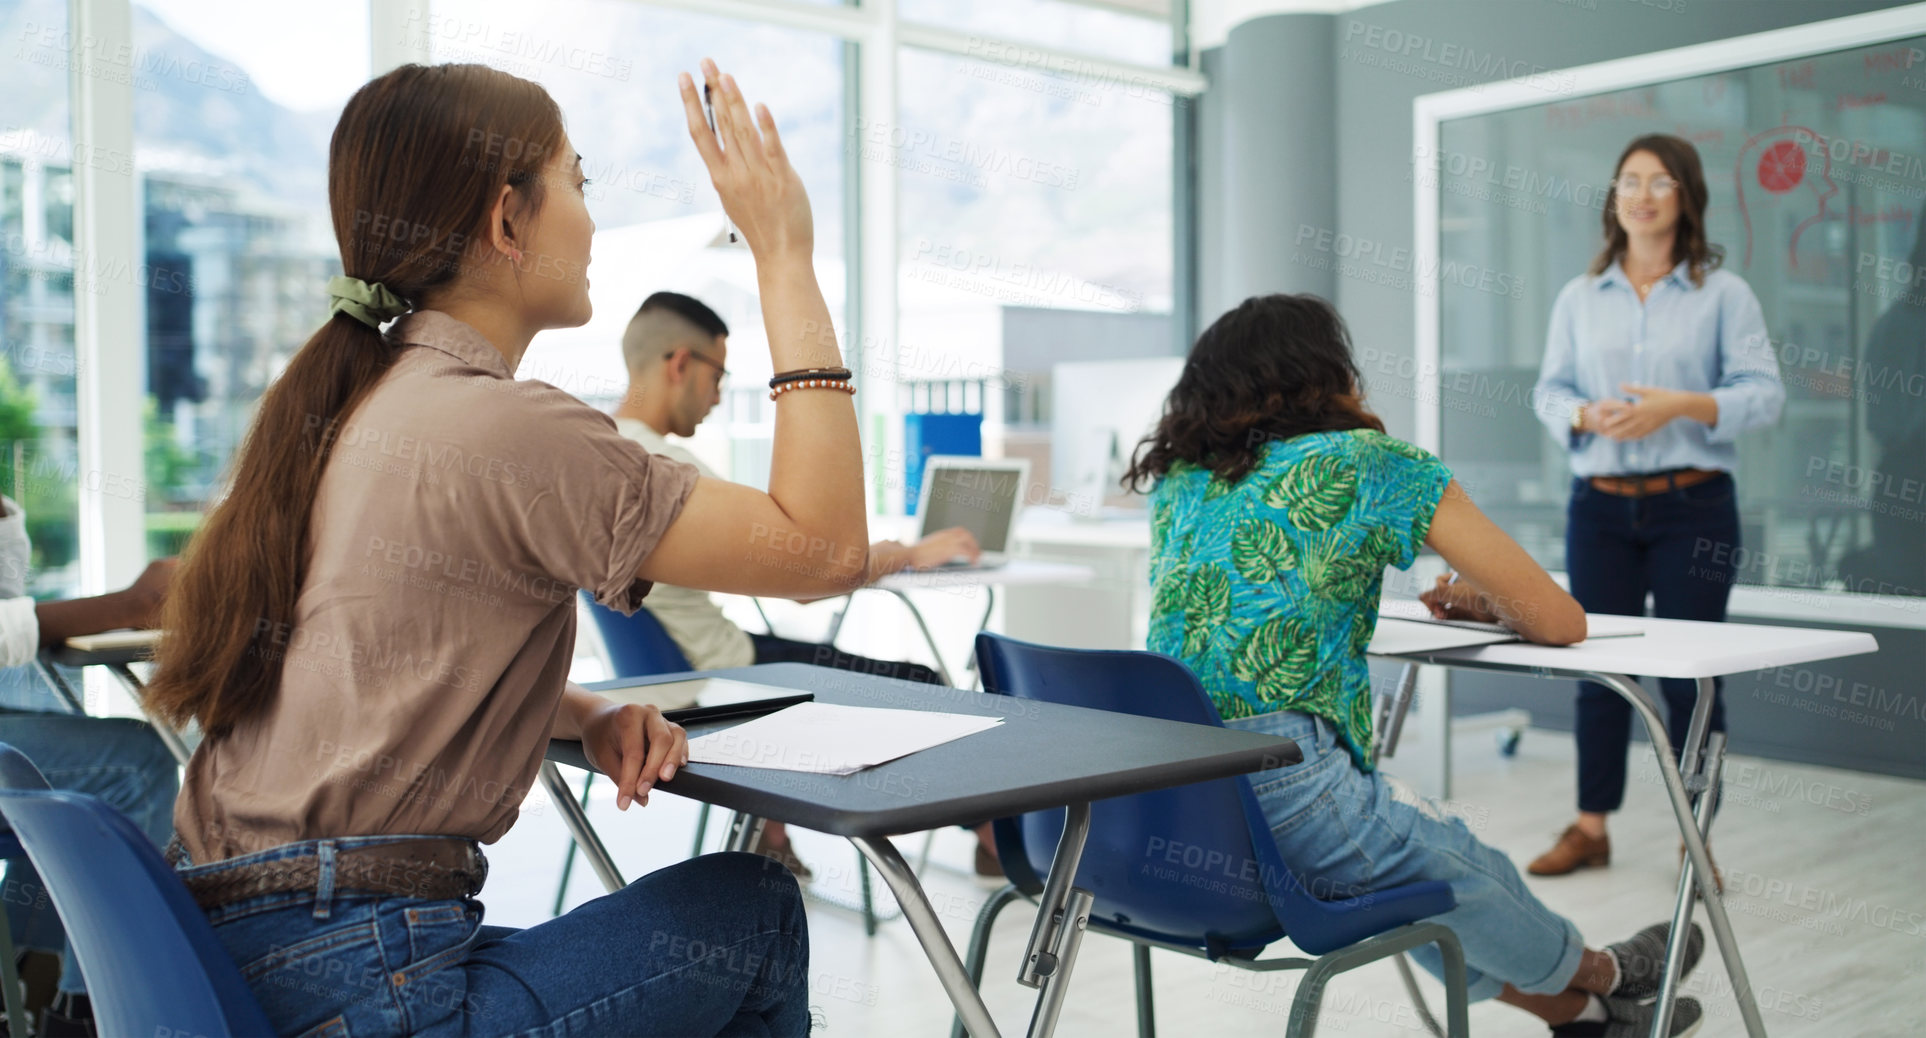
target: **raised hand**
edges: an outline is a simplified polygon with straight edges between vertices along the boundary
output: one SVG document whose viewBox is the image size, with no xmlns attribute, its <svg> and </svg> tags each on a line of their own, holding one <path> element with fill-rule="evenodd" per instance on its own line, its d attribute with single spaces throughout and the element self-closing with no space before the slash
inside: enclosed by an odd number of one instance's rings
<svg viewBox="0 0 1926 1038">
<path fill-rule="evenodd" d="M 791 253 L 807 258 L 813 248 L 813 218 L 803 183 L 786 156 L 773 116 L 764 105 L 756 104 L 754 115 L 732 76 L 722 73 L 711 59 L 702 61 L 703 80 L 710 96 L 715 122 L 713 134 L 705 117 L 698 86 L 686 72 L 678 78 L 690 134 L 703 159 L 726 212 L 760 262 Z"/>
</svg>

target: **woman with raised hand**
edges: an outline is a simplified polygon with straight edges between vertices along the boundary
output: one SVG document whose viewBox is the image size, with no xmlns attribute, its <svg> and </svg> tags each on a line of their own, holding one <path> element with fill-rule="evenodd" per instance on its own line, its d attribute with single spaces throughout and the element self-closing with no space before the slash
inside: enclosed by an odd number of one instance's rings
<svg viewBox="0 0 1926 1038">
<path fill-rule="evenodd" d="M 176 865 L 281 1034 L 806 1034 L 807 933 L 798 890 L 785 870 L 751 854 L 711 855 L 660 870 L 544 924 L 520 931 L 482 925 L 482 850 L 511 827 L 552 738 L 579 739 L 626 811 L 688 760 L 686 736 L 654 708 L 615 704 L 568 683 L 578 587 L 629 613 L 657 580 L 716 591 L 796 597 L 831 594 L 862 582 L 867 556 L 860 454 L 852 402 L 833 375 L 780 395 L 769 492 L 705 478 L 618 435 L 611 420 L 550 385 L 512 377 L 536 332 L 586 323 L 591 233 L 580 162 L 556 105 L 540 86 L 481 65 L 404 66 L 371 81 L 346 104 L 329 149 L 330 202 L 345 275 L 329 283 L 334 311 L 267 392 L 233 469 L 232 486 L 187 550 L 170 603 L 150 702 L 174 721 L 204 728 L 176 809 Z M 690 76 L 679 83 L 689 128 L 727 211 L 754 254 L 775 371 L 838 368 L 841 359 L 811 266 L 811 209 L 767 109 L 750 110 L 734 80 L 704 61 L 704 82 L 717 100 L 712 133 Z"/>
</svg>

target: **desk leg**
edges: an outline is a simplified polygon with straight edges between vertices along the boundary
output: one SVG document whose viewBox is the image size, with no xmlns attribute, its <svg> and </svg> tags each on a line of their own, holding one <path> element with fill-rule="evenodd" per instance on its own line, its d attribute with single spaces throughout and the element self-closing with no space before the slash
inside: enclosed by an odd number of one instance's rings
<svg viewBox="0 0 1926 1038">
<path fill-rule="evenodd" d="M 612 893 L 622 888 L 625 882 L 605 846 L 589 822 L 581 806 L 577 804 L 570 789 L 553 762 L 544 760 L 539 772 L 540 780 L 555 805 L 571 835 L 602 882 L 606 891 Z"/>
<path fill-rule="evenodd" d="M 986 594 L 986 605 L 977 629 L 978 634 L 987 631 L 995 606 L 995 586 L 986 584 L 983 588 Z M 980 690 L 983 676 L 978 672 L 973 637 L 965 668 L 972 676 L 971 690 Z"/>
<path fill-rule="evenodd" d="M 919 882 L 900 853 L 886 837 L 850 837 L 852 841 L 882 876 L 894 894 L 904 914 L 971 1038 L 1002 1038 Z"/>
<path fill-rule="evenodd" d="M 1038 918 L 1018 981 L 1041 990 L 1029 1033 L 1032 1038 L 1051 1038 L 1094 897 L 1089 891 L 1071 887 L 1090 827 L 1090 808 L 1087 803 L 1069 804 L 1065 826 L 1038 911 Z M 913 872 L 888 838 L 851 838 L 889 884 L 971 1038 L 1000 1038 L 1000 1034 Z"/>
<path fill-rule="evenodd" d="M 109 664 L 109 669 L 119 677 L 129 690 L 136 704 L 140 707 L 156 734 L 181 766 L 186 767 L 189 763 L 191 754 L 178 732 L 149 711 L 144 701 L 144 685 L 127 663 Z"/>
<path fill-rule="evenodd" d="M 1682 874 L 1686 880 L 1696 879 L 1713 933 L 1733 986 L 1734 995 L 1750 1038 L 1762 1038 L 1766 1034 L 1724 904 L 1717 890 L 1708 853 L 1678 763 L 1674 761 L 1666 725 L 1650 697 L 1637 682 L 1623 675 L 1595 673 L 1583 677 L 1605 685 L 1630 703 L 1646 728 L 1688 853 L 1690 867 Z M 1669 1030 L 1672 1003 L 1668 997 L 1676 983 L 1669 972 L 1661 988 L 1661 996 L 1652 1034 L 1660 1038 Z M 1674 965 L 1675 950 L 1683 948 L 1684 922 L 1690 911 L 1689 888 L 1683 887 L 1684 909 L 1676 913 L 1669 939 L 1668 966 Z M 1695 706 L 1692 728 L 1703 734 L 1702 713 L 1709 716 L 1711 680 L 1700 682 L 1700 700 Z M 1689 761 L 1696 767 L 1700 754 L 1693 751 Z M 1703 805 L 1709 809 L 1709 796 Z"/>
<path fill-rule="evenodd" d="M 897 597 L 906 606 L 932 653 L 935 661 L 935 668 L 945 684 L 954 687 L 955 683 L 944 661 L 941 650 L 928 627 L 922 614 L 907 593 L 891 588 L 879 588 Z"/>
<path fill-rule="evenodd" d="M 75 713 L 83 715 L 87 713 L 84 704 L 66 680 L 58 671 L 57 667 L 46 656 L 36 656 L 36 662 L 47 681 L 66 701 Z"/>
</svg>

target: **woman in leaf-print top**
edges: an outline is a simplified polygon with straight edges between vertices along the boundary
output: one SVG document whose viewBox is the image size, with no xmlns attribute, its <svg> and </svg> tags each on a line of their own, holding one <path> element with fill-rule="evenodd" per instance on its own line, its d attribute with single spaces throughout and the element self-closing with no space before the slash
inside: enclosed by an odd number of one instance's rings
<svg viewBox="0 0 1926 1038">
<path fill-rule="evenodd" d="M 1588 949 L 1573 925 L 1537 902 L 1505 855 L 1474 838 L 1464 823 L 1374 768 L 1366 647 L 1373 633 L 1384 568 L 1407 567 L 1427 545 L 1456 567 L 1459 577 L 1421 595 L 1437 615 L 1507 622 L 1529 640 L 1562 645 L 1585 637 L 1584 612 L 1516 543 L 1477 509 L 1438 458 L 1390 436 L 1363 406 L 1347 333 L 1333 308 L 1316 297 L 1275 295 L 1250 299 L 1214 323 L 1197 341 L 1157 428 L 1137 449 L 1127 481 L 1151 490 L 1153 606 L 1148 647 L 1181 659 L 1195 672 L 1229 726 L 1293 737 L 1305 754 L 1302 764 L 1250 777 L 1285 862 L 1314 888 L 1346 896 L 1429 879 L 1451 882 L 1458 907 L 1435 919 L 1457 932 L 1471 969 L 1471 997 L 1499 999 L 1537 1014 L 1562 1035 L 1631 1033 L 1649 1019 L 1663 959 L 1664 921 L 1604 950 Z M 1695 1001 L 1679 999 L 1671 1034 L 1690 1034 L 1702 1015 Z M 1438 973 L 1435 950 L 1426 949 L 1419 960 Z"/>
<path fill-rule="evenodd" d="M 1153 518 L 1153 609 L 1149 648 L 1180 657 L 1201 677 L 1223 718 L 1240 718 L 1287 708 L 1324 717 L 1334 724 L 1360 767 L 1372 767 L 1369 678 L 1362 650 L 1373 634 L 1384 567 L 1408 568 L 1421 546 L 1451 474 L 1436 458 L 1370 427 L 1318 432 L 1267 442 L 1254 469 L 1235 484 L 1190 461 L 1175 462 L 1155 492 Z"/>
</svg>

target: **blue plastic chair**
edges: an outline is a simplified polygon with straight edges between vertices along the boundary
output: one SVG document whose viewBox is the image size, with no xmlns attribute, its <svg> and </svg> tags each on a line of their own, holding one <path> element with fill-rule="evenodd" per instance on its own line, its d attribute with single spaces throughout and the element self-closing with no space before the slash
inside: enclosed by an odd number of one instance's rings
<svg viewBox="0 0 1926 1038">
<path fill-rule="evenodd" d="M 275 1032 L 208 921 L 174 871 L 141 831 L 114 809 L 87 794 L 51 790 L 23 754 L 0 743 L 0 812 L 44 881 L 87 981 L 98 1032 L 107 1035 L 188 1034 L 206 1036 L 258 1036 Z"/>
<path fill-rule="evenodd" d="M 1457 937 L 1446 926 L 1421 921 L 1456 907 L 1449 884 L 1434 881 L 1369 892 L 1320 891 L 1315 877 L 1298 877 L 1283 861 L 1247 777 L 1241 776 L 1093 803 L 1091 827 L 1075 882 L 1095 895 L 1089 928 L 1133 942 L 1139 1035 L 1154 1036 L 1149 950 L 1157 947 L 1257 971 L 1305 969 L 1291 1008 L 1287 1036 L 1312 1035 L 1324 987 L 1337 974 L 1427 944 L 1438 944 L 1445 963 L 1449 1034 L 1468 1035 L 1465 963 Z M 1152 652 L 1080 650 L 1046 647 L 983 632 L 976 640 L 976 659 L 988 693 L 1221 727 L 1220 717 L 1196 676 L 1179 660 Z M 1010 884 L 987 901 L 972 932 L 967 965 L 973 983 L 980 984 L 992 923 L 1001 910 L 1020 896 L 1035 900 L 1041 893 L 1064 822 L 1063 810 L 998 820 L 994 825 L 999 855 Z M 1312 958 L 1257 958 L 1266 946 L 1286 937 Z M 960 1018 L 952 1034 L 963 1038 Z"/>
</svg>

